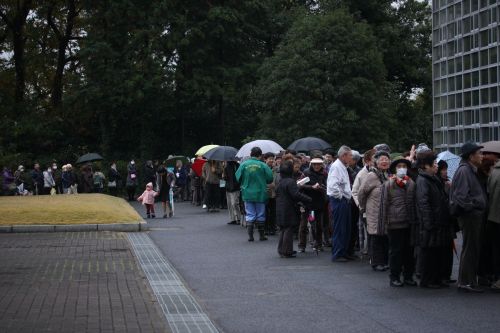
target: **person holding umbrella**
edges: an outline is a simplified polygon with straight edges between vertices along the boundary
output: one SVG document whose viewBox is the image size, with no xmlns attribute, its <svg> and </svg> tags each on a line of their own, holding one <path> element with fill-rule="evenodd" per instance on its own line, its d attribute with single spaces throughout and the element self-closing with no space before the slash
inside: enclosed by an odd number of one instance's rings
<svg viewBox="0 0 500 333">
<path fill-rule="evenodd" d="M 267 240 L 264 233 L 264 225 L 266 217 L 265 206 L 267 199 L 267 185 L 273 181 L 273 175 L 271 170 L 265 163 L 261 161 L 262 151 L 259 147 L 252 147 L 250 154 L 251 158 L 241 164 L 236 173 L 236 180 L 241 184 L 242 196 L 245 206 L 248 236 L 248 241 L 254 241 L 253 233 L 255 225 L 257 223 L 261 241 Z"/>
</svg>

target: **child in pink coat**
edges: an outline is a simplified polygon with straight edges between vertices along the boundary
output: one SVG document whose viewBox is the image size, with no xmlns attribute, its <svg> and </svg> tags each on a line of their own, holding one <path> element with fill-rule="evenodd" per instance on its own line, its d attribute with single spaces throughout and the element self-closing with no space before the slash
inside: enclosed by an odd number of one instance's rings
<svg viewBox="0 0 500 333">
<path fill-rule="evenodd" d="M 153 185 L 151 182 L 146 185 L 146 189 L 143 193 L 137 200 L 146 206 L 147 214 L 147 218 L 151 218 L 149 217 L 155 218 L 155 212 L 154 205 L 155 197 L 159 194 L 153 190 Z"/>
</svg>

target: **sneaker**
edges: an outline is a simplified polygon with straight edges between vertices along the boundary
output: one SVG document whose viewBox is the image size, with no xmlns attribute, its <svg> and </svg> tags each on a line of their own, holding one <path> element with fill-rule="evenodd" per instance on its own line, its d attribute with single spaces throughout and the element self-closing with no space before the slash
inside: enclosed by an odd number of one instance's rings
<svg viewBox="0 0 500 333">
<path fill-rule="evenodd" d="M 147 218 L 149 219 L 150 218 L 150 214 L 147 214 Z"/>
<path fill-rule="evenodd" d="M 232 221 L 227 223 L 229 225 L 237 225 L 238 224 L 237 221 Z"/>
<path fill-rule="evenodd" d="M 155 218 L 155 215 L 153 213 L 152 218 Z"/>
<path fill-rule="evenodd" d="M 202 208 L 205 209 L 207 209 L 207 205 L 205 204 L 203 204 Z"/>
<path fill-rule="evenodd" d="M 385 267 L 386 266 L 380 265 L 374 265 L 376 266 L 372 266 L 373 271 L 379 272 L 383 272 L 387 270 Z"/>
<path fill-rule="evenodd" d="M 163 216 L 163 218 L 167 218 L 168 216 L 168 214 L 166 212 Z"/>
<path fill-rule="evenodd" d="M 458 287 L 458 291 L 464 292 L 475 293 L 482 293 L 485 291 L 475 286 L 471 285 L 459 285 Z"/>
<path fill-rule="evenodd" d="M 490 287 L 493 291 L 500 292 L 500 280 L 497 280 L 497 281 L 490 286 Z"/>
<path fill-rule="evenodd" d="M 404 285 L 399 279 L 395 279 L 390 281 L 390 286 L 393 287 L 403 287 Z"/>
<path fill-rule="evenodd" d="M 305 248 L 299 248 L 298 251 L 298 253 L 304 253 L 305 252 Z"/>
<path fill-rule="evenodd" d="M 170 212 L 169 215 L 170 218 L 173 217 L 173 212 Z"/>
</svg>

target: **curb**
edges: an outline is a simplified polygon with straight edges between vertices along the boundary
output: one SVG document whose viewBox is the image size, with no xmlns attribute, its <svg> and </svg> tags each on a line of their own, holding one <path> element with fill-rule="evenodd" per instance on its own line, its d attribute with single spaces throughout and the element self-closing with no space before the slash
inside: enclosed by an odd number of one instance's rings
<svg viewBox="0 0 500 333">
<path fill-rule="evenodd" d="M 146 221 L 142 220 L 137 222 L 127 223 L 103 224 L 84 224 L 62 225 L 22 225 L 0 226 L 0 233 L 32 233 L 45 232 L 43 233 L 52 232 L 77 232 L 100 231 L 132 232 L 146 231 L 150 229 Z"/>
</svg>

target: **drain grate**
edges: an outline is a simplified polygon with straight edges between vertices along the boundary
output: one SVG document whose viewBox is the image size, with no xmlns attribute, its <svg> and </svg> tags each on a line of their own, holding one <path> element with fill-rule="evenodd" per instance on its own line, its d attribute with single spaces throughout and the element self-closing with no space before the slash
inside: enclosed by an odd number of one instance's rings
<svg viewBox="0 0 500 333">
<path fill-rule="evenodd" d="M 172 331 L 177 332 L 219 332 L 200 306 L 180 279 L 175 270 L 172 266 L 160 252 L 146 233 L 128 233 L 127 235 L 131 243 L 135 254 L 146 276 Z"/>
</svg>

